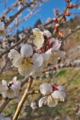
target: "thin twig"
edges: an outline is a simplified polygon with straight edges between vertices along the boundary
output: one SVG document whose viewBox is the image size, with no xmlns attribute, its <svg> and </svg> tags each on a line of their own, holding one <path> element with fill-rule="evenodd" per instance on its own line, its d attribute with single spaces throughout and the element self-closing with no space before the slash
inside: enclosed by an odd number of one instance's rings
<svg viewBox="0 0 80 120">
<path fill-rule="evenodd" d="M 28 82 L 28 85 L 24 93 L 20 102 L 19 103 L 15 113 L 12 120 L 17 120 L 22 107 L 29 93 L 29 91 L 31 87 L 33 80 L 33 78 L 31 76 Z"/>
</svg>

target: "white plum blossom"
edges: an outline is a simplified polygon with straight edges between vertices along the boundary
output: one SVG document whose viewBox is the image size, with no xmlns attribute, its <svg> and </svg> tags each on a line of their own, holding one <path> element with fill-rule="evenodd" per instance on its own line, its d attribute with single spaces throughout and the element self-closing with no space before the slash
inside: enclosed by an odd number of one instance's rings
<svg viewBox="0 0 80 120">
<path fill-rule="evenodd" d="M 44 83 L 40 85 L 40 92 L 46 97 L 42 97 L 39 101 L 39 107 L 42 107 L 43 104 L 46 104 L 50 107 L 55 107 L 58 103 L 58 101 L 64 101 L 66 96 L 66 92 L 64 87 L 60 85 L 52 85 L 48 83 Z"/>
<path fill-rule="evenodd" d="M 33 30 L 33 34 L 35 39 L 33 41 L 34 44 L 37 48 L 37 50 L 41 48 L 44 42 L 43 32 L 38 28 L 34 28 Z"/>
<path fill-rule="evenodd" d="M 5 59 L 5 55 L 3 55 L 0 59 L 0 68 L 1 68 L 5 65 L 6 61 Z M 4 49 L 0 49 L 0 54 L 4 52 Z"/>
<path fill-rule="evenodd" d="M 55 100 L 54 99 L 51 94 L 52 94 L 53 90 L 51 85 L 48 83 L 44 83 L 40 85 L 40 92 L 44 95 L 46 96 L 44 97 L 42 97 L 39 101 L 39 107 L 42 107 L 43 104 L 46 104 L 50 107 L 55 107 L 57 104 Z"/>
<path fill-rule="evenodd" d="M 46 67 L 49 63 L 55 65 L 58 63 L 58 58 L 63 58 L 65 54 L 63 51 L 55 50 L 50 49 L 48 50 L 44 53 L 42 53 L 43 58 L 44 62 L 43 61 L 43 66 Z"/>
<path fill-rule="evenodd" d="M 13 62 L 12 60 L 13 66 L 14 66 L 18 68 L 19 73 L 23 76 L 29 77 L 27 76 L 31 75 L 39 69 L 39 68 L 43 63 L 43 59 L 42 55 L 41 55 L 37 53 L 34 53 L 33 55 L 33 49 L 31 45 L 29 44 L 24 44 L 21 48 L 20 53 L 22 54 L 17 53 L 19 52 L 15 50 L 12 51 L 14 52 L 10 52 L 8 56 L 10 59 L 13 58 Z M 15 56 L 14 54 L 15 51 Z M 20 56 L 17 56 L 18 55 Z"/>
<path fill-rule="evenodd" d="M 12 79 L 13 80 L 8 83 L 4 80 L 2 80 L 2 85 L 0 87 L 0 92 L 4 98 L 8 97 L 9 98 L 13 98 L 18 97 L 19 92 L 21 91 L 21 82 L 19 81 L 17 81 L 17 77 L 15 77 Z"/>
<path fill-rule="evenodd" d="M 37 108 L 36 102 L 31 102 L 31 105 L 30 106 L 33 110 Z"/>
</svg>

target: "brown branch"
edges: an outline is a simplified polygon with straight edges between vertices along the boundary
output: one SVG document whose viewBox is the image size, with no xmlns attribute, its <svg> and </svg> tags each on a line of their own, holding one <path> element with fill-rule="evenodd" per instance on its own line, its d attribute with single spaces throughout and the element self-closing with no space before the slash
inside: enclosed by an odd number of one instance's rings
<svg viewBox="0 0 80 120">
<path fill-rule="evenodd" d="M 20 112 L 25 101 L 28 96 L 29 92 L 30 89 L 33 81 L 33 78 L 31 76 L 28 82 L 28 85 L 24 93 L 20 102 L 19 103 L 15 113 L 12 120 L 17 120 Z"/>
<path fill-rule="evenodd" d="M 14 19 L 23 11 L 28 7 L 29 7 L 34 3 L 33 2 L 29 3 L 18 11 L 14 16 L 13 15 L 9 22 L 5 24 L 6 29 L 10 23 L 13 22 Z"/>
<path fill-rule="evenodd" d="M 2 53 L 0 56 L 1 58 L 4 54 L 8 54 L 6 53 L 10 52 L 10 50 L 22 43 L 25 39 L 29 37 L 31 33 L 30 33 L 23 39 L 22 39 L 14 45 Z"/>
</svg>

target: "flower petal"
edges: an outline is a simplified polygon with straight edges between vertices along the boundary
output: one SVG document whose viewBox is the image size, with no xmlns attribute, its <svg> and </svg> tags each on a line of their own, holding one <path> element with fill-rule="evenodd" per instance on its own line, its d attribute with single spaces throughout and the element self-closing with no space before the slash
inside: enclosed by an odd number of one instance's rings
<svg viewBox="0 0 80 120">
<path fill-rule="evenodd" d="M 43 33 L 39 30 L 41 29 L 35 28 L 33 30 L 33 34 L 35 37 L 35 39 L 33 41 L 34 45 L 38 48 L 36 49 L 40 49 L 42 46 L 44 42 L 44 40 Z"/>
<path fill-rule="evenodd" d="M 46 103 L 49 107 L 54 107 L 58 104 L 56 102 L 50 94 L 47 98 Z"/>
<path fill-rule="evenodd" d="M 17 50 L 13 49 L 12 50 L 11 49 L 8 55 L 8 56 L 10 59 L 14 59 L 18 57 L 19 55 L 20 57 L 20 55 Z"/>
<path fill-rule="evenodd" d="M 32 74 L 34 69 L 33 65 L 32 64 L 28 64 L 26 67 L 26 64 L 22 64 L 24 65 L 19 66 L 18 70 L 19 72 L 22 76 L 28 76 Z"/>
<path fill-rule="evenodd" d="M 48 38 L 51 37 L 51 33 L 47 30 L 44 30 L 43 35 L 47 36 Z"/>
<path fill-rule="evenodd" d="M 19 55 L 19 57 L 14 60 L 16 61 L 13 61 L 13 66 L 18 67 L 22 65 L 23 62 L 24 64 L 24 60 L 21 55 L 20 57 Z"/>
<path fill-rule="evenodd" d="M 39 107 L 42 107 L 44 103 L 45 105 L 47 98 L 48 97 L 42 97 L 39 101 L 38 103 Z"/>
<path fill-rule="evenodd" d="M 44 83 L 40 85 L 40 91 L 43 95 L 47 95 L 51 93 L 53 91 L 52 88 L 51 84 L 47 83 Z"/>
<path fill-rule="evenodd" d="M 53 50 L 58 50 L 59 49 L 61 45 L 61 41 L 57 40 L 54 38 L 53 37 L 50 41 L 50 45 L 52 43 L 54 43 L 52 49 Z"/>
<path fill-rule="evenodd" d="M 37 68 L 35 67 L 40 67 L 43 63 L 43 58 L 41 54 L 36 53 L 32 56 L 34 57 L 32 58 L 35 69 Z"/>
<path fill-rule="evenodd" d="M 52 94 L 52 97 L 58 99 L 65 98 L 66 97 L 66 93 L 62 91 L 56 90 L 58 91 L 54 91 Z"/>
<path fill-rule="evenodd" d="M 28 57 L 32 55 L 33 54 L 33 50 L 32 46 L 28 44 L 24 44 L 21 48 L 21 49 L 20 53 L 21 51 L 21 56 L 24 57 Z"/>
<path fill-rule="evenodd" d="M 12 81 L 15 83 L 17 79 L 17 76 L 13 77 Z"/>
</svg>

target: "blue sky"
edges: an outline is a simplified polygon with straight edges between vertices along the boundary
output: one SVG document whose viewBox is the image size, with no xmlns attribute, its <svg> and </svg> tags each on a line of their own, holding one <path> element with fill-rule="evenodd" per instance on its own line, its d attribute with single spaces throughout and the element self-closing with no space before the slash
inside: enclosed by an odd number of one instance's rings
<svg viewBox="0 0 80 120">
<path fill-rule="evenodd" d="M 54 17 L 53 10 L 55 8 L 59 8 L 61 13 L 62 13 L 63 9 L 65 8 L 66 4 L 65 0 L 50 0 L 49 2 L 45 2 L 43 6 L 41 6 L 41 12 L 40 10 L 37 14 L 41 15 L 40 16 L 34 15 L 25 22 L 24 21 L 23 25 L 20 25 L 20 28 L 25 27 L 27 26 L 32 27 L 37 20 L 40 19 L 43 21 L 46 21 L 48 17 L 49 18 L 53 18 Z M 0 2 L 0 15 L 5 8 L 5 5 L 3 1 L 5 0 L 0 0 L 1 1 L 3 2 Z M 12 3 L 13 3 L 17 0 L 6 0 L 8 1 L 6 5 L 10 7 Z M 22 14 L 22 16 L 23 14 L 22 19 L 24 15 L 25 17 L 28 13 L 28 10 L 25 10 Z M 73 9 L 72 12 L 80 12 L 80 10 L 79 9 L 75 10 L 77 9 Z M 14 10 L 16 11 L 14 12 L 11 11 L 9 15 L 14 15 L 14 13 L 18 10 Z M 72 3 L 74 3 L 78 0 L 72 0 Z M 72 15 L 71 17 L 73 17 Z"/>
</svg>

